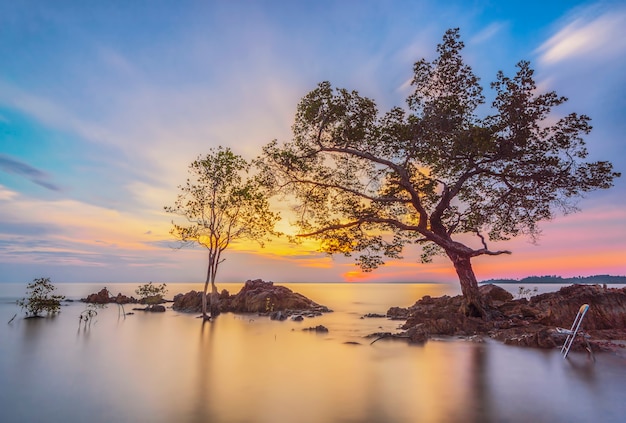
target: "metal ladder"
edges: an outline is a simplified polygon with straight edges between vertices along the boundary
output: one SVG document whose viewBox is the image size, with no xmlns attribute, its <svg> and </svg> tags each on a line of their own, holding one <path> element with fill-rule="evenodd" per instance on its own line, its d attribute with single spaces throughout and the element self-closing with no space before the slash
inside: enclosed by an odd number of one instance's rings
<svg viewBox="0 0 626 423">
<path fill-rule="evenodd" d="M 587 337 L 582 331 L 580 333 L 579 331 L 582 321 L 585 315 L 589 308 L 589 304 L 583 304 L 580 308 L 570 329 L 556 328 L 557 332 L 562 334 L 566 334 L 567 337 L 560 351 L 564 359 L 566 358 L 570 350 L 574 340 L 577 334 L 581 335 L 585 338 L 585 342 Z M 589 344 L 587 341 L 588 351 L 589 349 L 590 355 L 592 352 Z"/>
</svg>

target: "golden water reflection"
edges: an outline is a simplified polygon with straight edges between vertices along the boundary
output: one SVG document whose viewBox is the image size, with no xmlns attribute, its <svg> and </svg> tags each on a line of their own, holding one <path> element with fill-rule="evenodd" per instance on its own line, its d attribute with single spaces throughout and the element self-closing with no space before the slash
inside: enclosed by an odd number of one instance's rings
<svg viewBox="0 0 626 423">
<path fill-rule="evenodd" d="M 459 422 L 584 421 L 590 417 L 597 421 L 620 421 L 626 407 L 618 398 L 626 380 L 626 364 L 617 357 L 600 356 L 597 364 L 589 366 L 584 355 L 575 354 L 565 363 L 555 351 L 540 351 L 510 347 L 491 342 L 480 344 L 457 340 L 431 341 L 421 346 L 410 346 L 399 340 L 381 340 L 373 344 L 363 336 L 376 331 L 395 331 L 399 323 L 385 319 L 361 319 L 366 312 L 384 313 L 390 305 L 410 305 L 423 294 L 442 295 L 448 288 L 439 286 L 313 285 L 301 286 L 298 291 L 336 310 L 332 313 L 300 322 L 289 321 L 279 322 L 255 315 L 222 314 L 216 321 L 203 324 L 198 318 L 169 310 L 162 314 L 137 314 L 123 318 L 113 306 L 101 311 L 92 326 L 79 328 L 77 317 L 84 306 L 79 303 L 67 306 L 56 319 L 32 321 L 17 319 L 10 325 L 0 325 L 0 379 L 2 383 L 0 406 L 6 417 L 1 421 L 117 422 L 121 421 L 184 422 Z M 329 328 L 329 333 L 319 334 L 301 329 L 321 324 Z M 8 320 L 14 311 L 0 304 L 0 319 Z"/>
</svg>

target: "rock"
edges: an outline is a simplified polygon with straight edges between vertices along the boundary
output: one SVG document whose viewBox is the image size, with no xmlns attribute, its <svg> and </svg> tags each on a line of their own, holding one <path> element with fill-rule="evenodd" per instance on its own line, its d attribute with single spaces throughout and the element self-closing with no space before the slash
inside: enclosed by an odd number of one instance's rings
<svg viewBox="0 0 626 423">
<path fill-rule="evenodd" d="M 106 304 L 110 302 L 110 299 L 109 292 L 106 287 L 97 293 L 88 295 L 86 299 L 82 299 L 82 301 L 89 303 L 102 304 Z"/>
<path fill-rule="evenodd" d="M 420 344 L 426 342 L 430 336 L 430 333 L 426 327 L 422 323 L 412 327 L 407 330 L 406 335 L 409 339 L 409 343 L 415 343 Z"/>
<path fill-rule="evenodd" d="M 133 308 L 132 310 L 138 311 L 153 312 L 165 312 L 166 310 L 165 306 L 161 305 L 153 305 L 142 308 L 138 307 Z"/>
<path fill-rule="evenodd" d="M 314 327 L 304 328 L 303 331 L 314 331 L 320 333 L 324 333 L 329 332 L 328 328 L 322 325 L 318 325 Z"/>
<path fill-rule="evenodd" d="M 172 309 L 176 311 L 184 312 L 189 313 L 198 313 L 202 311 L 202 292 L 198 292 L 194 290 L 184 294 L 177 294 L 173 299 Z"/>
<path fill-rule="evenodd" d="M 466 316 L 460 312 L 463 301 L 462 296 L 433 298 L 426 296 L 407 309 L 395 307 L 388 311 L 387 316 L 392 318 L 406 315 L 406 321 L 402 328 L 411 342 L 422 342 L 433 336 L 453 336 L 470 337 L 487 335 L 507 344 L 543 348 L 552 348 L 562 345 L 565 336 L 556 332 L 555 327 L 569 328 L 582 304 L 589 304 L 590 308 L 583 321 L 582 330 L 592 337 L 588 340 L 594 350 L 615 350 L 616 340 L 626 340 L 626 288 L 608 288 L 597 285 L 574 285 L 561 288 L 559 291 L 535 296 L 529 299 L 512 300 L 512 295 L 500 288 L 492 285 L 484 285 L 479 289 L 492 309 L 493 318 L 488 321 Z M 587 345 L 580 336 L 574 343 L 573 349 L 581 349 Z"/>
<path fill-rule="evenodd" d="M 626 288 L 614 288 L 606 289 L 599 285 L 586 285 L 581 284 L 563 287 L 555 293 L 542 294 L 531 298 L 528 305 L 537 311 L 537 316 L 542 324 L 551 326 L 570 327 L 577 312 L 582 304 L 589 304 L 590 308 L 584 318 L 583 325 L 586 331 L 597 330 L 626 329 Z"/>
<path fill-rule="evenodd" d="M 282 286 L 274 285 L 273 282 L 266 282 L 259 279 L 246 281 L 243 288 L 230 300 L 230 309 L 226 311 L 239 312 L 270 312 L 280 310 L 308 310 L 323 307 L 302 295 L 298 293 L 295 293 L 288 288 Z"/>
<path fill-rule="evenodd" d="M 365 318 L 385 318 L 388 316 L 384 315 L 375 313 L 368 313 L 363 316 Z"/>
<path fill-rule="evenodd" d="M 103 304 L 114 303 L 120 304 L 138 303 L 137 299 L 123 295 L 119 292 L 116 297 L 110 296 L 108 289 L 105 287 L 97 293 L 91 294 L 87 296 L 88 297 L 80 300 L 87 303 Z"/>
<path fill-rule="evenodd" d="M 287 315 L 282 311 L 280 310 L 270 313 L 270 315 L 269 315 L 271 320 L 277 320 L 282 321 L 287 319 Z"/>
<path fill-rule="evenodd" d="M 113 303 L 120 304 L 137 303 L 138 302 L 134 297 L 130 297 L 123 295 L 119 292 L 116 297 L 111 297 L 109 301 Z"/>
<path fill-rule="evenodd" d="M 392 320 L 406 320 L 409 316 L 409 311 L 407 308 L 393 307 L 387 311 L 387 317 L 388 317 Z"/>
<path fill-rule="evenodd" d="M 285 320 L 293 315 L 317 316 L 330 311 L 327 307 L 318 304 L 299 293 L 295 293 L 286 287 L 275 285 L 271 282 L 265 282 L 259 279 L 246 281 L 242 289 L 235 295 L 230 295 L 227 290 L 221 290 L 219 307 L 221 312 L 250 313 L 260 313 L 268 316 L 273 320 Z M 185 294 L 179 294 L 174 297 L 172 308 L 177 311 L 197 313 L 202 311 L 202 292 L 191 291 Z"/>
<path fill-rule="evenodd" d="M 513 295 L 504 289 L 496 285 L 490 284 L 480 285 L 479 290 L 480 294 L 491 302 L 505 302 L 513 300 Z"/>
<path fill-rule="evenodd" d="M 301 315 L 295 315 L 291 317 L 291 320 L 294 321 L 303 321 L 304 319 L 305 318 Z"/>
<path fill-rule="evenodd" d="M 166 310 L 165 306 L 161 305 L 153 305 L 146 308 L 145 311 L 152 312 L 165 312 Z"/>
</svg>

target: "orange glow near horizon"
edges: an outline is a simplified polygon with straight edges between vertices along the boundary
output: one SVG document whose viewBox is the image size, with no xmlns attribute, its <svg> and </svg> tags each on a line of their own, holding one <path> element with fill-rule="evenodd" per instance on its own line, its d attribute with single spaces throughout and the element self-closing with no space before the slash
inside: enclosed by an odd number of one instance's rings
<svg viewBox="0 0 626 423">
<path fill-rule="evenodd" d="M 520 237 L 513 240 L 489 245 L 491 250 L 511 250 L 513 255 L 480 256 L 471 260 L 478 281 L 502 278 L 518 279 L 536 275 L 557 275 L 565 277 L 605 274 L 626 275 L 624 238 L 615 227 L 615 222 L 626 218 L 626 211 L 613 208 L 592 209 L 585 212 L 559 217 L 545 225 L 543 234 L 536 246 L 531 244 L 527 238 Z M 425 264 L 419 262 L 419 247 L 406 245 L 403 260 L 390 260 L 384 265 L 370 273 L 361 271 L 352 259 L 340 255 L 329 256 L 319 251 L 319 242 L 306 238 L 296 245 L 283 236 L 267 242 L 264 247 L 253 241 L 239 240 L 232 242 L 227 251 L 228 259 L 224 274 L 234 280 L 253 271 L 253 277 L 286 281 L 344 281 L 349 283 L 370 282 L 431 282 L 458 283 L 458 277 L 451 262 L 445 257 L 435 257 L 433 263 Z M 459 236 L 459 241 L 474 248 L 480 248 L 473 236 Z M 287 233 L 291 229 L 284 219 L 281 223 L 280 229 Z"/>
<path fill-rule="evenodd" d="M 371 273 L 367 273 L 359 270 L 349 271 L 345 272 L 341 275 L 345 282 L 355 283 L 362 282 L 366 282 L 374 279 Z"/>
</svg>

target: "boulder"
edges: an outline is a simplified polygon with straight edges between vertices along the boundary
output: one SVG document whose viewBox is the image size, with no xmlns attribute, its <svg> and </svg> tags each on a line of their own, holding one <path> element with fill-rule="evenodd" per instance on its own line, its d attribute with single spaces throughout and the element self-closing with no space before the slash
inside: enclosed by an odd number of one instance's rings
<svg viewBox="0 0 626 423">
<path fill-rule="evenodd" d="M 295 293 L 288 288 L 283 286 L 275 285 L 271 282 L 266 282 L 259 279 L 246 281 L 243 288 L 234 297 L 230 299 L 230 309 L 227 311 L 238 312 L 255 312 L 268 313 L 279 310 L 283 311 L 288 310 L 307 310 L 320 308 L 323 307 L 299 293 Z"/>
<path fill-rule="evenodd" d="M 193 290 L 184 294 L 177 294 L 173 299 L 172 309 L 176 311 L 184 312 L 189 313 L 198 313 L 202 311 L 202 292 L 198 292 Z"/>
<path fill-rule="evenodd" d="M 110 302 L 120 304 L 137 303 L 138 301 L 133 297 L 129 297 L 120 293 L 118 293 L 116 297 L 110 297 Z"/>
<path fill-rule="evenodd" d="M 166 310 L 165 306 L 161 305 L 151 305 L 153 306 L 146 307 L 145 311 L 152 312 L 165 312 Z"/>
<path fill-rule="evenodd" d="M 106 287 L 97 293 L 91 294 L 87 296 L 87 298 L 81 300 L 88 303 L 102 304 L 106 304 L 110 302 L 110 299 L 109 292 Z"/>
<path fill-rule="evenodd" d="M 492 284 L 486 284 L 479 287 L 480 294 L 484 297 L 488 299 L 488 301 L 492 303 L 497 302 L 505 302 L 513 300 L 513 295 L 504 289 L 496 285 Z"/>
<path fill-rule="evenodd" d="M 387 312 L 387 317 L 391 319 L 392 320 L 406 320 L 409 316 L 410 314 L 408 308 L 395 307 L 391 307 Z"/>
<path fill-rule="evenodd" d="M 275 311 L 270 313 L 269 316 L 271 320 L 277 320 L 282 321 L 287 319 L 287 315 L 281 310 L 277 311 Z"/>
</svg>

